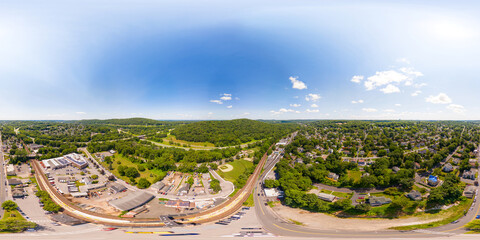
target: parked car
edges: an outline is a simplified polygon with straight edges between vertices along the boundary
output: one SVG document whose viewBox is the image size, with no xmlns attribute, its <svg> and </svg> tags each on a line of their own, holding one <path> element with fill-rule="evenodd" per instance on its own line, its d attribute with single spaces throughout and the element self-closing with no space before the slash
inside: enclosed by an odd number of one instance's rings
<svg viewBox="0 0 480 240">
<path fill-rule="evenodd" d="M 480 219 L 480 215 L 478 215 L 477 214 L 476 219 Z"/>
</svg>

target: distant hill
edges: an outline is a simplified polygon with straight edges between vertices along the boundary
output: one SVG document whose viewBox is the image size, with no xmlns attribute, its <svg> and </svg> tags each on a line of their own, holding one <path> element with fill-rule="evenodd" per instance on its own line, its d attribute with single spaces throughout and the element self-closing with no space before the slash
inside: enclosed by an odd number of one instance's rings
<svg viewBox="0 0 480 240">
<path fill-rule="evenodd" d="M 83 120 L 78 121 L 79 123 L 88 124 L 102 124 L 123 125 L 168 125 L 177 123 L 177 124 L 182 122 L 178 121 L 162 121 L 144 118 L 128 118 L 124 119 L 111 119 L 101 120 L 97 119 Z"/>
<path fill-rule="evenodd" d="M 256 140 L 259 140 L 274 136 L 285 135 L 290 132 L 295 128 L 296 124 L 287 123 L 283 124 L 277 124 L 245 119 L 238 119 L 234 120 L 214 121 L 200 121 L 176 126 L 174 130 L 170 133 L 178 139 L 193 142 L 209 142 L 214 144 L 217 146 L 231 146 Z"/>
</svg>

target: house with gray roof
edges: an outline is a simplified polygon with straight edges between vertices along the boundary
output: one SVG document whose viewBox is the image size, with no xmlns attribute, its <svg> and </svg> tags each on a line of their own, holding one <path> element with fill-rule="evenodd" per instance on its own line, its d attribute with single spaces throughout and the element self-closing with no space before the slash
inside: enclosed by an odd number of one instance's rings
<svg viewBox="0 0 480 240">
<path fill-rule="evenodd" d="M 407 197 L 415 201 L 420 201 L 422 200 L 422 196 L 420 192 L 416 190 L 413 190 L 406 194 Z"/>
</svg>

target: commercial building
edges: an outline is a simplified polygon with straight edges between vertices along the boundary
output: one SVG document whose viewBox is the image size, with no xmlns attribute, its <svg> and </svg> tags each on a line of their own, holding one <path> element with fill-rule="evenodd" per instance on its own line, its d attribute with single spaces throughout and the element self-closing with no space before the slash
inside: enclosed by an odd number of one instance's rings
<svg viewBox="0 0 480 240">
<path fill-rule="evenodd" d="M 112 183 L 110 186 L 110 190 L 115 193 L 117 193 L 122 192 L 127 190 L 127 189 L 124 185 L 117 183 Z"/>
<path fill-rule="evenodd" d="M 71 153 L 62 157 L 44 160 L 41 162 L 45 169 L 57 169 L 65 167 L 70 165 L 76 167 L 80 169 L 82 169 L 88 166 L 87 160 L 81 155 L 75 153 Z"/>
<path fill-rule="evenodd" d="M 275 188 L 265 188 L 264 191 L 266 197 L 283 197 L 283 191 L 281 191 Z"/>
<path fill-rule="evenodd" d="M 157 182 L 153 184 L 152 184 L 150 188 L 156 192 L 158 193 L 166 186 L 165 183 L 164 183 L 160 181 L 158 182 Z"/>
<path fill-rule="evenodd" d="M 128 211 L 139 207 L 142 206 L 154 198 L 154 195 L 142 191 L 138 191 L 133 193 L 122 198 L 117 199 L 113 200 L 110 201 L 109 204 L 114 207 L 121 211 Z"/>
<path fill-rule="evenodd" d="M 186 201 L 180 200 L 170 200 L 164 205 L 167 207 L 184 208 L 195 208 L 195 202 Z"/>
</svg>

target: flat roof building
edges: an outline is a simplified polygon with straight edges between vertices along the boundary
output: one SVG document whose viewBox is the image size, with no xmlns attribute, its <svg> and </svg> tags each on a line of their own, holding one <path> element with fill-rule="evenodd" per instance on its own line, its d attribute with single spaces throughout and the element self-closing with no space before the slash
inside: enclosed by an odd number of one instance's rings
<svg viewBox="0 0 480 240">
<path fill-rule="evenodd" d="M 122 198 L 117 199 L 113 200 L 110 201 L 109 204 L 121 211 L 128 211 L 132 209 L 134 209 L 141 206 L 145 204 L 154 198 L 154 195 L 142 191 L 138 191 L 133 193 Z"/>
</svg>

